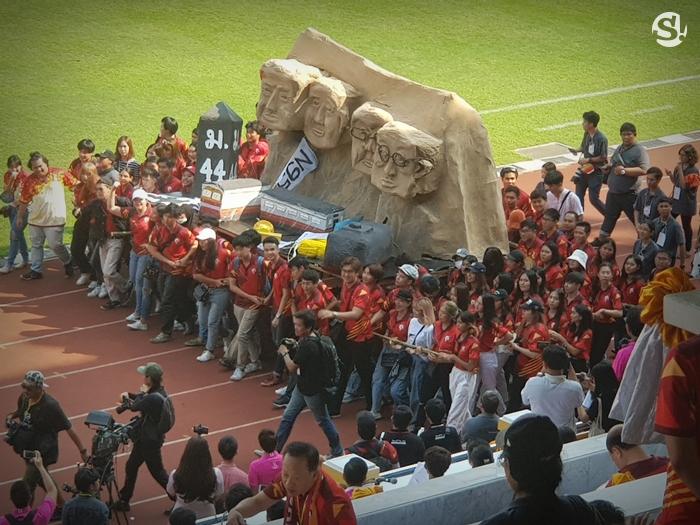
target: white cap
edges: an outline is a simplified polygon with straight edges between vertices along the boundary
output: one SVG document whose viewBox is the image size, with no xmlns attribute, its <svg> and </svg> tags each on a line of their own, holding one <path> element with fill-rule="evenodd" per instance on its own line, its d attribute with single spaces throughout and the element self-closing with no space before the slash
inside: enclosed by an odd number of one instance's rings
<svg viewBox="0 0 700 525">
<path fill-rule="evenodd" d="M 134 191 L 132 195 L 132 200 L 138 199 L 147 200 L 148 196 L 147 192 L 144 190 L 140 188 L 139 188 L 135 190 Z"/>
<path fill-rule="evenodd" d="M 582 250 L 576 249 L 566 260 L 573 260 L 577 262 L 581 265 L 584 270 L 586 269 L 588 259 L 588 255 Z"/>
<path fill-rule="evenodd" d="M 212 239 L 212 240 L 216 238 L 216 234 L 214 230 L 210 228 L 203 228 L 199 233 L 196 238 L 201 241 L 206 240 Z"/>
<path fill-rule="evenodd" d="M 464 259 L 468 257 L 470 255 L 468 250 L 465 248 L 460 248 L 456 250 L 455 255 L 456 258 Z"/>
<path fill-rule="evenodd" d="M 414 281 L 418 279 L 419 275 L 418 269 L 413 265 L 409 264 L 404 264 L 399 267 L 399 271 L 403 272 L 405 274 L 410 278 L 414 280 Z"/>
</svg>

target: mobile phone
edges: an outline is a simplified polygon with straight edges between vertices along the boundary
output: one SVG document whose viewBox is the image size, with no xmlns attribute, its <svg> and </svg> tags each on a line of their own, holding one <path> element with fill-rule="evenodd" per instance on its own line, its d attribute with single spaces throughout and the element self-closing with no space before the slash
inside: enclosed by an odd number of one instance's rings
<svg viewBox="0 0 700 525">
<path fill-rule="evenodd" d="M 36 452 L 31 450 L 26 450 L 22 451 L 22 456 L 23 458 L 28 460 L 30 459 L 34 459 L 36 456 Z"/>
<path fill-rule="evenodd" d="M 574 155 L 577 155 L 579 153 L 576 149 L 572 148 L 567 148 L 570 153 Z"/>
</svg>

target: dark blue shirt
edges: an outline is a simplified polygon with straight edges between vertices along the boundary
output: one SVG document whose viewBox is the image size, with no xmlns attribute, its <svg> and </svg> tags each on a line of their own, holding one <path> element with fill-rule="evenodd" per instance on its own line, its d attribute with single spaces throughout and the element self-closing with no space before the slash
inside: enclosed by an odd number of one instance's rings
<svg viewBox="0 0 700 525">
<path fill-rule="evenodd" d="M 109 509 L 105 503 L 92 496 L 78 495 L 64 505 L 62 513 L 62 525 L 108 525 L 109 517 Z"/>
</svg>

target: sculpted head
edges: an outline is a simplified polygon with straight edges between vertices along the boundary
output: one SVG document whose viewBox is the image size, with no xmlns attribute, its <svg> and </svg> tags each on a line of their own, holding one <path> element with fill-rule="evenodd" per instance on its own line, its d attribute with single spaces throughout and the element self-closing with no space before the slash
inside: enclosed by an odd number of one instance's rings
<svg viewBox="0 0 700 525">
<path fill-rule="evenodd" d="M 307 97 L 309 85 L 316 79 L 321 77 L 320 71 L 315 67 L 307 65 L 293 59 L 271 59 L 264 63 L 260 69 L 261 85 L 261 91 L 256 111 L 258 121 L 264 126 L 273 130 L 281 131 L 302 129 L 304 116 L 303 107 Z"/>
<path fill-rule="evenodd" d="M 376 138 L 377 143 L 371 175 L 371 183 L 383 192 L 407 199 L 412 198 L 417 195 L 431 193 L 438 188 L 441 176 L 443 170 L 438 165 L 441 154 L 442 141 L 429 134 L 402 122 L 394 121 L 385 125 L 377 131 Z"/>
<path fill-rule="evenodd" d="M 353 87 L 335 78 L 323 77 L 318 79 L 311 84 L 305 110 L 304 133 L 308 141 L 315 147 L 321 149 L 330 149 L 336 147 L 340 142 L 344 132 L 348 129 L 352 111 L 357 105 L 359 95 Z"/>
<path fill-rule="evenodd" d="M 369 102 L 360 106 L 352 115 L 350 132 L 352 139 L 352 168 L 368 175 L 371 175 L 375 150 L 376 150 L 376 132 L 384 125 L 393 121 L 392 115 L 386 111 L 376 106 Z"/>
</svg>

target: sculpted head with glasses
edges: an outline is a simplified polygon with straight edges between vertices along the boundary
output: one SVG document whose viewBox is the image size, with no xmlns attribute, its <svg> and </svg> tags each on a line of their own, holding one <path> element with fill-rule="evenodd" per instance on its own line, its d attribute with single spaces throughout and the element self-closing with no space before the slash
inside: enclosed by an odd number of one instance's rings
<svg viewBox="0 0 700 525">
<path fill-rule="evenodd" d="M 371 176 L 376 146 L 376 132 L 383 126 L 388 123 L 393 121 L 392 115 L 386 111 L 368 102 L 359 107 L 352 115 L 350 132 L 352 139 L 352 147 L 351 156 L 353 169 Z"/>
<path fill-rule="evenodd" d="M 435 191 L 438 187 L 443 170 L 438 165 L 442 141 L 429 134 L 402 122 L 395 121 L 384 125 L 376 133 L 376 147 L 371 174 L 371 183 L 383 192 L 408 199 Z"/>
</svg>

